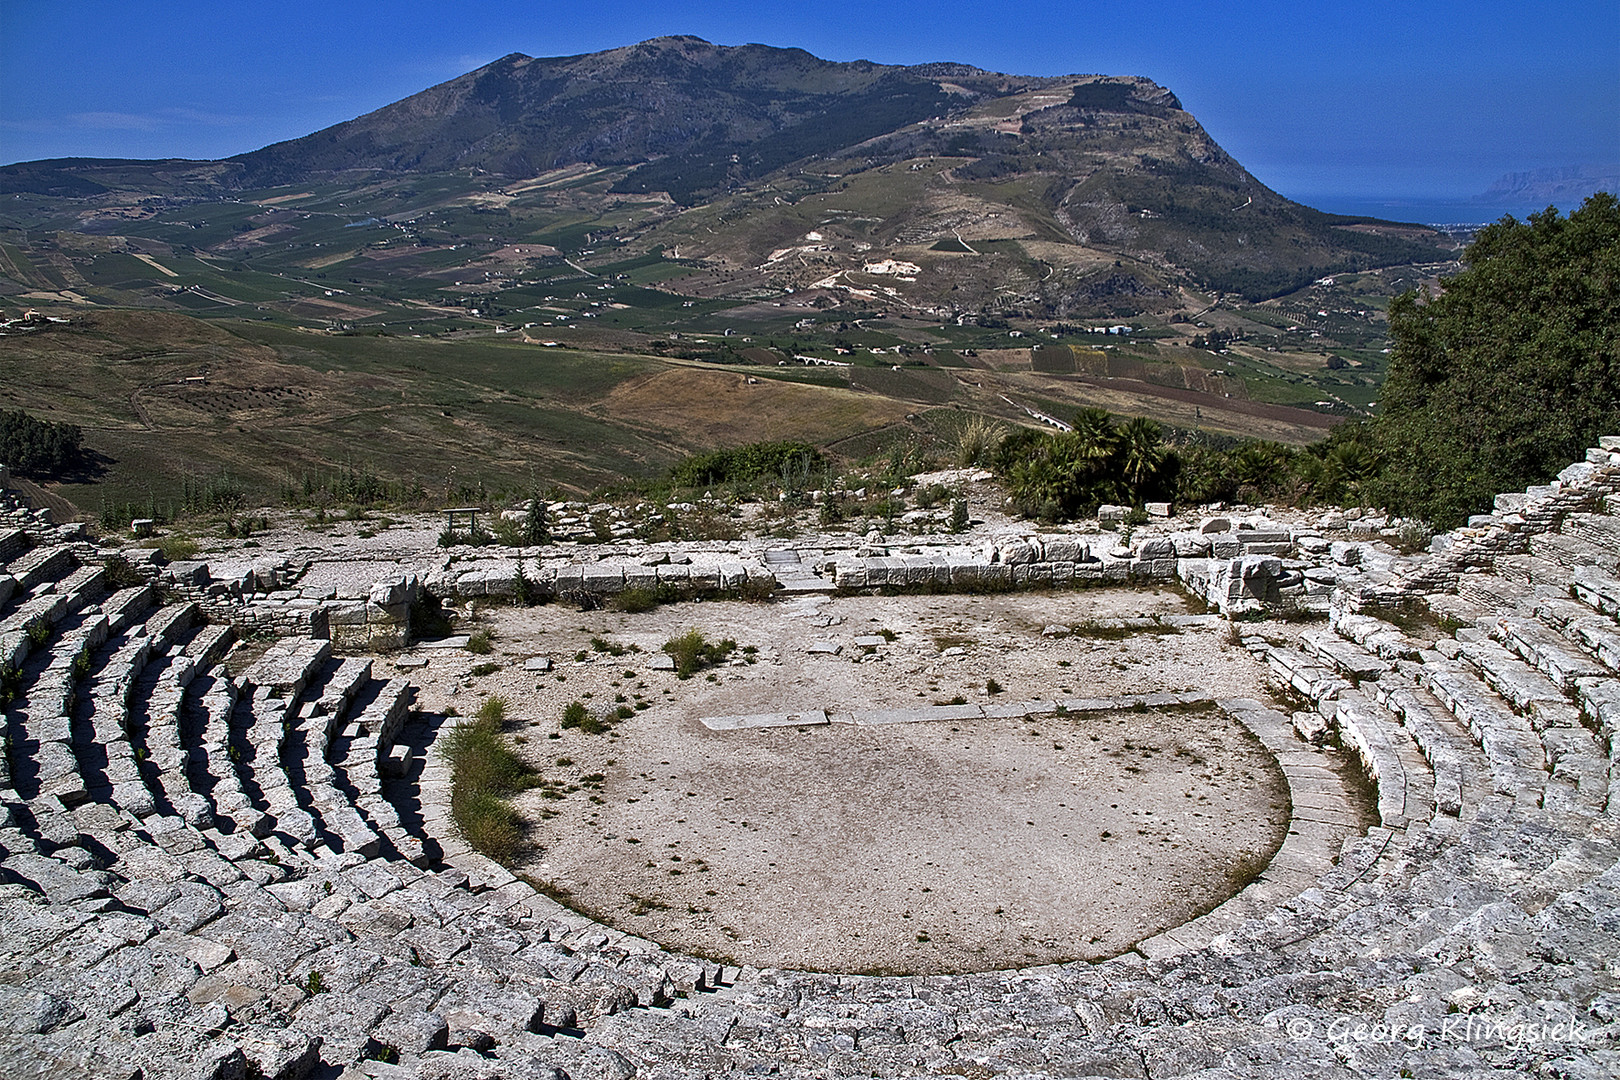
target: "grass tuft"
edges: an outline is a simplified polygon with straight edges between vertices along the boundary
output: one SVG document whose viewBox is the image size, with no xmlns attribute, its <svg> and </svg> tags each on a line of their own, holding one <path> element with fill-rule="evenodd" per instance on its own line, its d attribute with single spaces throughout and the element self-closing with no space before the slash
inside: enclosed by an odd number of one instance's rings
<svg viewBox="0 0 1620 1080">
<path fill-rule="evenodd" d="M 507 703 L 500 695 L 486 699 L 471 722 L 453 728 L 447 736 L 446 755 L 452 767 L 451 816 L 464 839 L 476 850 L 505 865 L 515 860 L 524 847 L 525 825 L 510 801 L 512 796 L 537 784 L 536 774 L 514 751 L 503 734 Z"/>
</svg>

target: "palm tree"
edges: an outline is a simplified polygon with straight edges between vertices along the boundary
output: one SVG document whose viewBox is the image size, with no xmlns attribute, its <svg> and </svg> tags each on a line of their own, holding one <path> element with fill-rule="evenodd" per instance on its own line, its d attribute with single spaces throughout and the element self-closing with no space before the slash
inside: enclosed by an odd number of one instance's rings
<svg viewBox="0 0 1620 1080">
<path fill-rule="evenodd" d="M 1140 505 L 1144 491 L 1165 463 L 1167 453 L 1162 441 L 1162 430 L 1159 424 L 1145 417 L 1137 417 L 1129 421 L 1120 429 L 1119 438 L 1122 476 L 1131 493 L 1133 505 Z"/>
<path fill-rule="evenodd" d="M 1106 409 L 1091 407 L 1077 410 L 1074 418 L 1073 433 L 1080 443 L 1089 448 L 1098 448 L 1110 454 L 1117 444 L 1119 433 L 1114 425 L 1112 416 Z"/>
</svg>

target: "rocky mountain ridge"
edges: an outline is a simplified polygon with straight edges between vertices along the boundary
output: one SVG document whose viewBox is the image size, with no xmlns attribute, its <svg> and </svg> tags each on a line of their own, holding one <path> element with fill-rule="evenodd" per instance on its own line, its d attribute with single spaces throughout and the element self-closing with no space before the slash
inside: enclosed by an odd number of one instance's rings
<svg viewBox="0 0 1620 1080">
<path fill-rule="evenodd" d="M 703 234 L 684 237 L 680 213 L 667 214 L 649 241 L 748 268 L 810 231 L 782 208 L 855 185 L 854 177 L 885 169 L 898 175 L 854 193 L 840 212 L 864 226 L 859 241 L 871 245 L 961 242 L 964 237 L 1019 242 L 1037 281 L 1050 270 L 1124 256 L 1147 263 L 1152 281 L 1135 274 L 1123 293 L 1165 295 L 1165 287 L 1187 283 L 1263 300 L 1332 272 L 1444 259 L 1446 246 L 1432 230 L 1317 212 L 1272 192 L 1223 150 L 1168 89 L 1142 77 L 1007 75 L 952 63 L 901 66 L 821 60 L 802 50 L 753 45 L 721 47 L 690 37 L 667 37 L 580 57 L 534 58 L 515 53 L 354 120 L 220 162 L 133 162 L 68 159 L 0 167 L 0 189 L 15 194 L 126 203 L 133 197 L 236 200 L 285 185 L 336 184 L 360 194 L 414 178 L 446 175 L 509 194 L 572 167 L 598 170 L 569 184 L 594 180 L 600 207 L 640 196 L 663 200 L 676 212 L 698 211 Z M 1029 243 L 1062 245 L 1058 251 L 1031 253 Z M 416 202 L 400 201 L 399 218 L 416 212 Z"/>
</svg>

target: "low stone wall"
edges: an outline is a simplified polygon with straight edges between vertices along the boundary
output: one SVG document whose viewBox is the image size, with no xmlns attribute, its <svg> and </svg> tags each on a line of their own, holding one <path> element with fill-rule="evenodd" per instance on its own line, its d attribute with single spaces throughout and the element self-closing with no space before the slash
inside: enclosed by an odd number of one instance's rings
<svg viewBox="0 0 1620 1080">
<path fill-rule="evenodd" d="M 546 565 L 539 560 L 531 562 L 520 557 L 481 559 L 471 566 L 450 565 L 427 576 L 423 584 L 427 590 L 444 600 L 466 600 L 486 597 L 510 601 L 516 599 L 521 588 L 529 590 L 530 599 L 607 598 L 629 589 L 671 588 L 679 592 L 697 594 L 734 592 L 750 585 L 774 586 L 777 578 L 763 564 L 724 552 L 672 557 L 666 554 L 645 557 L 659 561 L 638 561 L 628 558 L 610 558 L 594 562 L 573 561 Z"/>
</svg>

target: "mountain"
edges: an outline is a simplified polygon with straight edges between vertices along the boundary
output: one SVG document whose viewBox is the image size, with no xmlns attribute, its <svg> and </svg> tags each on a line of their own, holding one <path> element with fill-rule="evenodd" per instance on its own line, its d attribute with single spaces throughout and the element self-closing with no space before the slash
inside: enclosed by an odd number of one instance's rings
<svg viewBox="0 0 1620 1080">
<path fill-rule="evenodd" d="M 0 191 L 35 200 L 0 210 L 26 230 L 50 223 L 126 235 L 158 205 L 292 198 L 305 185 L 356 196 L 333 203 L 352 210 L 365 195 L 378 222 L 413 222 L 456 187 L 484 218 L 475 225 L 488 244 L 536 233 L 495 237 L 502 217 L 564 169 L 589 170 L 566 183 L 574 215 L 647 199 L 645 213 L 585 235 L 698 260 L 717 272 L 747 274 L 768 290 L 820 288 L 846 298 L 899 296 L 918 309 L 949 316 L 1003 301 L 1010 311 L 1057 316 L 1178 306 L 1184 286 L 1258 301 L 1293 291 L 1324 275 L 1447 258 L 1449 243 L 1432 229 L 1322 213 L 1273 193 L 1216 144 L 1170 90 L 1141 77 L 1007 75 L 951 63 L 900 66 L 821 60 L 802 50 L 753 45 L 722 47 L 691 37 L 668 37 L 598 53 L 549 59 L 514 54 L 351 121 L 219 162 L 58 160 L 0 167 Z M 271 224 L 261 215 L 208 251 L 241 258 Z M 925 271 L 887 273 L 879 290 L 851 285 L 868 265 Z"/>
<path fill-rule="evenodd" d="M 538 59 L 515 54 L 349 122 L 238 157 L 242 183 L 265 187 L 322 172 L 351 169 L 428 172 L 470 168 L 509 178 L 528 177 L 573 163 L 633 167 L 657 159 L 684 161 L 706 150 L 726 156 L 751 148 L 770 156 L 772 147 L 832 150 L 945 111 L 950 96 L 920 70 L 858 62 L 833 64 L 800 50 L 751 45 L 721 48 L 692 37 L 668 37 L 590 55 Z M 962 67 L 955 70 L 987 91 L 1005 81 Z"/>
<path fill-rule="evenodd" d="M 1620 191 L 1620 165 L 1587 165 L 1544 169 L 1505 174 L 1471 201 L 1492 206 L 1555 205 L 1568 209 L 1576 207 L 1587 197 L 1599 191 Z"/>
</svg>

